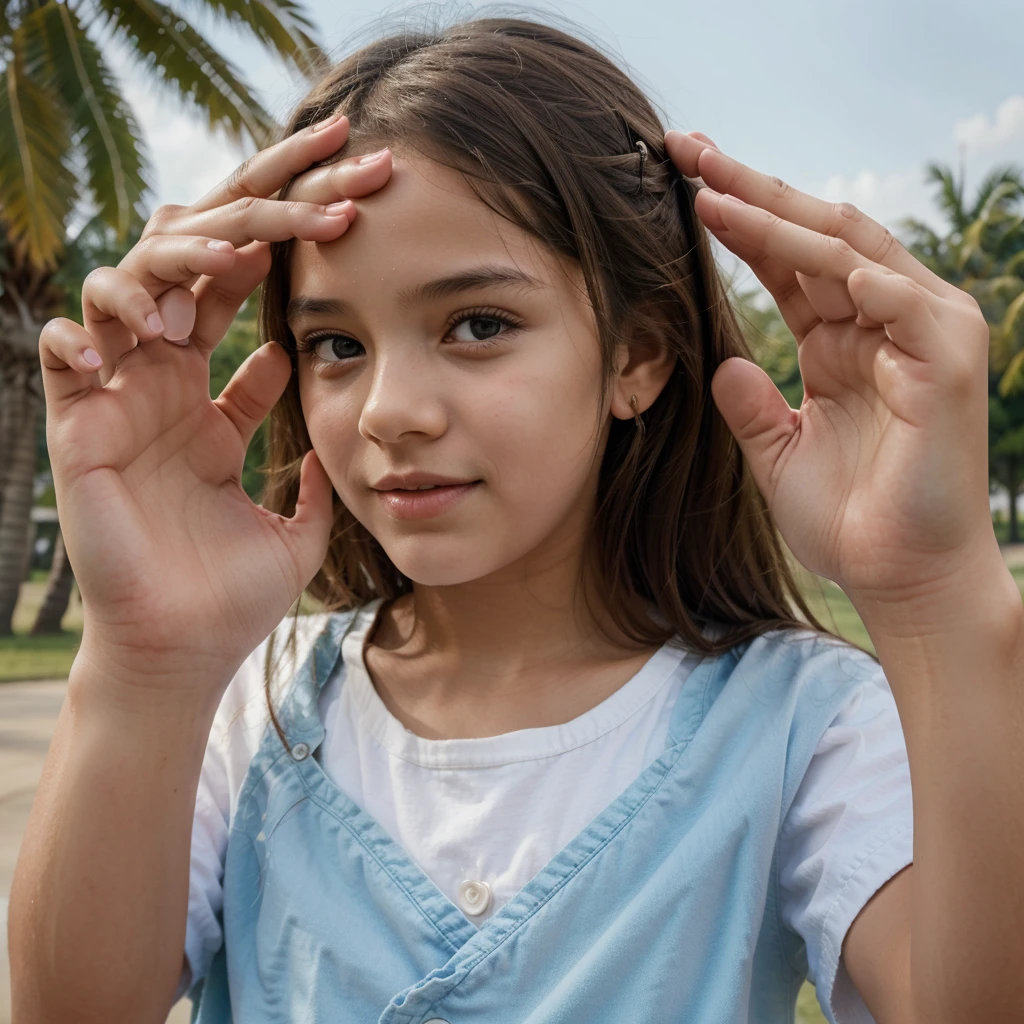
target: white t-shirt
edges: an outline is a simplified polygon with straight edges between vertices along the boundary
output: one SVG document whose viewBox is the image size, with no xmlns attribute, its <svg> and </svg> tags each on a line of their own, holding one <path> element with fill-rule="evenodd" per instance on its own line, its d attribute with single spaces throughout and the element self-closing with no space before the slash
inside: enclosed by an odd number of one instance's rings
<svg viewBox="0 0 1024 1024">
<path fill-rule="evenodd" d="M 380 602 L 367 605 L 343 641 L 344 687 L 337 672 L 323 687 L 318 704 L 326 735 L 316 755 L 328 777 L 388 832 L 446 895 L 477 925 L 488 919 L 637 778 L 664 750 L 674 702 L 699 657 L 665 645 L 610 697 L 567 723 L 481 738 L 425 739 L 406 729 L 383 704 L 363 661 L 363 645 Z M 805 940 L 810 978 L 823 1005 L 831 1004 L 838 1024 L 873 1024 L 873 1019 L 843 968 L 839 950 L 848 927 L 872 894 L 912 859 L 912 805 L 908 760 L 897 708 L 881 668 L 876 679 L 858 688 L 824 733 L 782 827 L 780 842 L 780 892 L 782 920 Z M 225 851 L 240 789 L 269 721 L 262 681 L 266 640 L 246 660 L 228 686 L 213 723 L 198 787 L 191 850 L 190 890 L 185 950 L 195 980 L 205 975 L 223 939 L 218 920 Z M 300 618 L 296 658 L 283 657 L 273 682 L 275 706 L 326 620 L 320 615 Z M 290 629 L 289 620 L 277 628 L 276 657 Z M 183 971 L 176 999 L 185 993 L 190 975 Z"/>
</svg>

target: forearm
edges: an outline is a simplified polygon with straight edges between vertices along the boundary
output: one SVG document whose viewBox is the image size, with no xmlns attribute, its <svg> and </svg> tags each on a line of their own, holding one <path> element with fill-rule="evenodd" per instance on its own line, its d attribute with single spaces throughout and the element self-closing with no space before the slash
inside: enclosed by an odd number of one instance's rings
<svg viewBox="0 0 1024 1024">
<path fill-rule="evenodd" d="M 79 657 L 73 666 L 66 696 L 49 750 L 15 870 L 9 907 L 9 940 L 14 1021 L 24 1024 L 64 1021 L 164 1021 L 181 971 L 187 908 L 190 837 L 199 772 L 216 705 L 213 692 L 203 702 L 166 687 L 145 691 L 145 701 L 130 700 L 128 691 L 110 691 L 94 665 Z"/>
<path fill-rule="evenodd" d="M 911 935 L 911 982 L 919 1017 L 934 1024 L 981 1020 L 1024 1020 L 1024 992 L 1019 983 L 1024 954 L 1024 708 L 1024 606 L 1015 582 L 1000 560 L 977 565 L 971 575 L 928 597 L 885 608 L 865 604 L 860 610 L 894 694 L 907 743 L 914 804 L 914 868 Z"/>
</svg>

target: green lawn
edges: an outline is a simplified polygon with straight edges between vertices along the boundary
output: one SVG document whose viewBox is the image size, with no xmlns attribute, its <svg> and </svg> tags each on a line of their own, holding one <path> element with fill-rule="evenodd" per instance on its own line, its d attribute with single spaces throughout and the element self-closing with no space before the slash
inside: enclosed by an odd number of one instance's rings
<svg viewBox="0 0 1024 1024">
<path fill-rule="evenodd" d="M 62 678 L 67 676 L 81 633 L 81 607 L 76 590 L 62 625 L 66 631 L 58 637 L 31 637 L 27 635 L 45 588 L 45 574 L 39 573 L 24 585 L 15 617 L 15 637 L 0 638 L 0 682 L 16 679 Z M 820 621 L 845 637 L 871 650 L 873 646 L 859 617 L 843 591 L 832 582 L 800 570 L 805 595 L 813 611 Z M 805 982 L 798 995 L 796 1024 L 825 1024 L 825 1018 L 819 1007 L 813 986 Z M 1011 570 L 1018 584 L 1024 594 L 1024 565 Z"/>
</svg>

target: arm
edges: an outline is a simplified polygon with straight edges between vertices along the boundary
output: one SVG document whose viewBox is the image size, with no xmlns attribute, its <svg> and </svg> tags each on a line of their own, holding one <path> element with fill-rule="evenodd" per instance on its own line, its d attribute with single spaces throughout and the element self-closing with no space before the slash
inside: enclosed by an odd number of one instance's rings
<svg viewBox="0 0 1024 1024">
<path fill-rule="evenodd" d="M 208 688 L 202 701 L 159 680 L 141 696 L 138 678 L 125 687 L 115 679 L 109 660 L 91 657 L 83 646 L 72 667 L 67 694 L 50 747 L 16 867 L 10 898 L 9 925 L 13 1018 L 26 1024 L 63 1021 L 165 1021 L 181 974 L 188 896 L 190 838 L 198 778 L 220 688 Z"/>
<path fill-rule="evenodd" d="M 703 178 L 694 206 L 706 227 L 749 266 L 774 297 L 799 346 L 805 400 L 793 410 L 764 371 L 745 359 L 726 359 L 710 384 L 715 402 L 734 435 L 788 545 L 803 566 L 840 584 L 862 617 L 891 684 L 907 742 L 914 797 L 915 866 L 893 881 L 861 913 L 847 943 L 851 978 L 888 1021 L 941 1023 L 1024 1019 L 1024 990 L 1019 983 L 1024 951 L 1024 773 L 1024 609 L 992 532 L 988 493 L 989 326 L 976 300 L 923 266 L 882 226 L 848 203 L 826 203 L 745 166 L 704 140 L 669 132 L 665 142 L 683 173 Z M 867 946 L 888 924 L 883 953 Z"/>
<path fill-rule="evenodd" d="M 914 792 L 914 865 L 877 893 L 852 925 L 843 950 L 850 976 L 878 1021 L 965 1021 L 987 1019 L 1024 1019 L 1024 994 L 1019 983 L 1020 965 L 1024 960 L 1024 858 L 1024 769 L 1024 604 L 993 540 L 963 576 L 953 577 L 923 598 L 910 598 L 896 605 L 864 602 L 858 608 L 873 640 L 903 721 Z M 881 1013 L 898 991 L 902 1013 Z"/>
</svg>

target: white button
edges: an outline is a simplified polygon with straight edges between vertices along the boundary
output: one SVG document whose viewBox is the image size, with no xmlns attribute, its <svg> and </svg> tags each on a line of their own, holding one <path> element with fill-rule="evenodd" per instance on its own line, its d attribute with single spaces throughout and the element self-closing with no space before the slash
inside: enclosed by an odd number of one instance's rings
<svg viewBox="0 0 1024 1024">
<path fill-rule="evenodd" d="M 305 742 L 298 742 L 291 750 L 291 754 L 295 760 L 303 760 L 310 754 L 310 748 Z"/>
<path fill-rule="evenodd" d="M 482 914 L 487 910 L 491 902 L 491 889 L 487 883 L 479 880 L 463 880 L 458 887 L 458 894 L 461 907 L 468 914 L 475 916 Z"/>
</svg>

